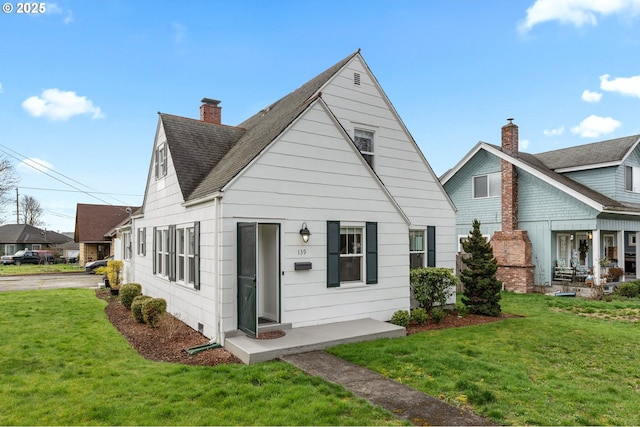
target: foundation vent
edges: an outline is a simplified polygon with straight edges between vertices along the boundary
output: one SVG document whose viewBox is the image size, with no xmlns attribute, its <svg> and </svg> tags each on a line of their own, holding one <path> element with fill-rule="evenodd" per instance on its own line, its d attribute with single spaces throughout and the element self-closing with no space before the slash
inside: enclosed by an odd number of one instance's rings
<svg viewBox="0 0 640 427">
<path fill-rule="evenodd" d="M 204 325 L 202 323 L 198 323 L 198 332 L 201 334 L 205 333 L 204 332 Z"/>
</svg>

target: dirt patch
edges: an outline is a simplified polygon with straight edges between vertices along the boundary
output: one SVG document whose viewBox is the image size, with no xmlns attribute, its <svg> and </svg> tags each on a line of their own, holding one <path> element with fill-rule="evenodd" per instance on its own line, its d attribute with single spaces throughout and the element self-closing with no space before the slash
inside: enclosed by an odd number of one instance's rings
<svg viewBox="0 0 640 427">
<path fill-rule="evenodd" d="M 461 316 L 454 311 L 449 313 L 441 322 L 435 323 L 432 321 L 428 321 L 422 325 L 412 322 L 407 327 L 407 335 L 429 330 L 435 330 L 451 328 L 472 326 L 500 321 L 506 318 L 514 318 L 518 316 L 503 313 L 498 317 L 485 316 L 472 314 Z"/>
<path fill-rule="evenodd" d="M 227 363 L 242 363 L 238 358 L 223 348 L 211 349 L 190 356 L 186 351 L 187 348 L 208 343 L 210 340 L 170 314 L 164 317 L 157 328 L 138 322 L 132 317 L 131 312 L 122 305 L 119 298 L 112 298 L 108 290 L 97 290 L 95 295 L 107 301 L 108 306 L 104 309 L 110 321 L 140 355 L 150 360 L 191 365 L 197 365 L 210 366 Z"/>
<path fill-rule="evenodd" d="M 227 363 L 242 363 L 238 358 L 223 348 L 211 349 L 190 356 L 185 349 L 208 343 L 209 339 L 199 333 L 171 314 L 167 314 L 156 328 L 138 322 L 132 317 L 131 312 L 123 306 L 119 299 L 111 296 L 109 290 L 99 290 L 95 292 L 97 297 L 105 300 L 108 304 L 105 311 L 109 320 L 139 354 L 150 360 L 184 364 L 210 366 Z M 500 317 L 494 317 L 475 315 L 460 316 L 453 311 L 439 323 L 428 322 L 423 325 L 412 323 L 407 328 L 408 335 L 424 331 L 469 326 L 499 321 L 509 317 L 517 317 L 512 315 L 504 314 Z M 268 332 L 260 333 L 257 339 L 276 339 L 285 335 L 284 331 L 279 330 Z"/>
</svg>

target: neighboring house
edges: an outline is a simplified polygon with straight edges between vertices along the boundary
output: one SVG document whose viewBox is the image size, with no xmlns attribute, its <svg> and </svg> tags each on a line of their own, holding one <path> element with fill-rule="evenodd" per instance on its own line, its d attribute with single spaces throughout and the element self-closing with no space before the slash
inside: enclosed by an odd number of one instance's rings
<svg viewBox="0 0 640 427">
<path fill-rule="evenodd" d="M 56 248 L 73 239 L 56 232 L 38 228 L 27 224 L 5 224 L 0 227 L 0 255 L 13 255 L 18 251 L 23 249 L 32 250 Z M 62 256 L 62 250 L 53 252 L 61 252 L 57 256 Z"/>
<path fill-rule="evenodd" d="M 127 206 L 99 205 L 88 204 L 78 204 L 76 214 L 75 233 L 74 238 L 75 242 L 79 243 L 79 261 L 82 266 L 87 262 L 106 258 L 112 254 L 112 248 L 110 231 L 119 224 L 129 219 L 131 208 Z"/>
<path fill-rule="evenodd" d="M 145 294 L 166 299 L 169 311 L 211 339 L 223 344 L 226 334 L 240 330 L 255 336 L 261 322 L 288 323 L 295 327 L 366 318 L 388 321 L 396 310 L 410 308 L 409 266 L 455 267 L 455 212 L 452 204 L 417 145 L 358 51 L 237 126 L 222 125 L 219 101 L 203 98 L 201 121 L 160 113 L 142 210 L 133 216 L 134 249 L 131 278 L 142 285 Z"/>
<path fill-rule="evenodd" d="M 637 275 L 637 268 L 635 244 L 640 227 L 640 135 L 631 136 L 536 154 L 530 154 L 518 151 L 518 127 L 511 122 L 502 128 L 502 145 L 498 146 L 480 142 L 454 167 L 441 177 L 441 182 L 457 208 L 457 233 L 460 240 L 470 233 L 472 220 L 479 219 L 483 233 L 490 237 L 499 263 L 499 275 L 507 289 L 523 292 L 531 292 L 534 285 L 564 280 L 582 281 L 589 274 L 598 282 L 604 275 L 604 267 L 617 266 L 626 269 L 626 274 Z M 513 238 L 505 244 L 505 234 Z"/>
</svg>

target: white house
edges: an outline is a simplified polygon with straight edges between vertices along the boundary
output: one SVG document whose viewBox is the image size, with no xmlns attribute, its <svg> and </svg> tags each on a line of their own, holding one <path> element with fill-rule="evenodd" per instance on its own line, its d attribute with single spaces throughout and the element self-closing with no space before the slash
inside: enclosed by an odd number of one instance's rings
<svg viewBox="0 0 640 427">
<path fill-rule="evenodd" d="M 133 214 L 132 239 L 134 243 L 127 278 L 142 284 L 144 294 L 166 299 L 169 311 L 214 341 L 224 345 L 225 334 L 239 330 L 255 335 L 263 322 L 290 323 L 293 328 L 363 318 L 388 321 L 396 310 L 410 308 L 409 266 L 434 266 L 456 268 L 455 208 L 435 175 L 358 50 L 273 104 L 236 126 L 222 125 L 219 101 L 203 98 L 200 120 L 160 113 L 142 209 Z"/>
</svg>

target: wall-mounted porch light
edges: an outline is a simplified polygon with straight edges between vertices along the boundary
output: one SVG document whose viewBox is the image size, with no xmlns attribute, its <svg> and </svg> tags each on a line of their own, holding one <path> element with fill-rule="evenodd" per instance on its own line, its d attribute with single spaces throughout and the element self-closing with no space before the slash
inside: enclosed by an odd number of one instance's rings
<svg viewBox="0 0 640 427">
<path fill-rule="evenodd" d="M 592 237 L 593 237 L 591 232 L 588 233 L 588 237 L 591 241 Z"/>
<path fill-rule="evenodd" d="M 299 232 L 304 243 L 307 243 L 309 240 L 311 234 L 307 226 L 306 222 L 303 222 L 302 227 Z"/>
</svg>

